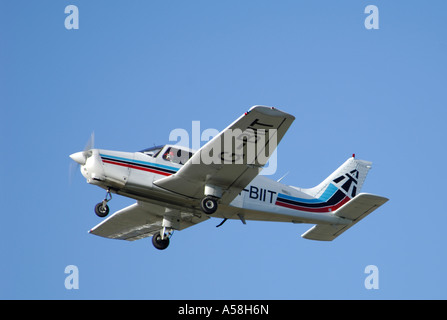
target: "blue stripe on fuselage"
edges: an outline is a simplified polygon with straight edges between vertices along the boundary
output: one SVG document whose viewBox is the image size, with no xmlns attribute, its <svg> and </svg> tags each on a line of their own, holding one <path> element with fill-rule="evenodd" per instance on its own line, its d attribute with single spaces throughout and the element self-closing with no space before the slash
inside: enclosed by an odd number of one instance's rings
<svg viewBox="0 0 447 320">
<path fill-rule="evenodd" d="M 294 197 L 280 193 L 278 196 L 279 197 L 290 200 L 305 203 L 320 203 L 325 202 L 334 195 L 334 194 L 338 189 L 336 186 L 331 183 L 328 186 L 322 195 L 318 198 L 310 199 L 306 199 Z"/>
<path fill-rule="evenodd" d="M 138 164 L 150 166 L 157 167 L 168 170 L 177 171 L 180 169 L 178 168 L 172 167 L 164 165 L 158 164 L 159 163 L 148 162 L 130 159 L 119 157 L 104 154 L 100 154 L 101 157 L 106 157 L 112 159 L 129 162 L 129 163 L 133 163 Z"/>
</svg>

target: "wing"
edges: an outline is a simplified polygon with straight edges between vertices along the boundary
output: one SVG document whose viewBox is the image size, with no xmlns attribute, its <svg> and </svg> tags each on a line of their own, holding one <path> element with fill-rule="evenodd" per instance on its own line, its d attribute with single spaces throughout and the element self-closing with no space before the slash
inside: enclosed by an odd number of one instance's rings
<svg viewBox="0 0 447 320">
<path fill-rule="evenodd" d="M 388 199 L 383 197 L 371 194 L 362 193 L 357 196 L 334 212 L 335 215 L 352 220 L 352 223 L 348 225 L 333 225 L 317 224 L 303 234 L 302 237 L 310 240 L 331 241 L 353 226 L 369 214 L 388 201 Z"/>
<path fill-rule="evenodd" d="M 187 163 L 174 175 L 155 181 L 154 184 L 159 187 L 188 197 L 199 199 L 203 197 L 205 186 L 213 186 L 218 192 L 217 196 L 222 198 L 222 203 L 230 203 L 244 187 L 250 183 L 253 178 L 257 176 L 296 117 L 274 108 L 261 106 L 254 106 L 195 153 Z"/>
<path fill-rule="evenodd" d="M 118 211 L 102 222 L 91 229 L 89 233 L 103 237 L 114 239 L 126 240 L 131 241 L 141 239 L 153 235 L 162 229 L 163 218 L 171 220 L 174 229 L 181 230 L 208 219 L 203 214 L 200 218 L 191 213 L 174 209 L 170 209 L 157 205 L 139 201 L 136 203 Z"/>
</svg>

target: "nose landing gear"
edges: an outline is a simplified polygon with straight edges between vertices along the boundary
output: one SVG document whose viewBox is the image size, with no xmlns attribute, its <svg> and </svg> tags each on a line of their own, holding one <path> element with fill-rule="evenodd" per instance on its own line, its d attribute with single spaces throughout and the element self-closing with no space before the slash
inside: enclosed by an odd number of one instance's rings
<svg viewBox="0 0 447 320">
<path fill-rule="evenodd" d="M 112 196 L 109 188 L 107 191 L 106 196 L 103 201 L 95 205 L 95 209 L 94 210 L 96 215 L 102 218 L 107 216 L 109 212 L 109 208 L 107 204 L 111 199 L 112 201 Z"/>
</svg>

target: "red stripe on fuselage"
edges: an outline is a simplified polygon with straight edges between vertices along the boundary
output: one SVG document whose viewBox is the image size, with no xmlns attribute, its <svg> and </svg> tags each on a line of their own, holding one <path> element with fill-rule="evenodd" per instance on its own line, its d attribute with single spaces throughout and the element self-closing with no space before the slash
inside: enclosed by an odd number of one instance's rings
<svg viewBox="0 0 447 320">
<path fill-rule="evenodd" d="M 170 176 L 172 174 L 156 170 L 129 164 L 107 160 L 103 159 L 102 161 L 105 163 L 126 167 L 143 171 L 154 173 L 166 176 Z"/>
<path fill-rule="evenodd" d="M 276 201 L 275 205 L 277 205 L 288 208 L 296 210 L 298 210 L 306 212 L 332 212 L 336 210 L 344 204 L 348 202 L 351 199 L 347 196 L 335 205 L 328 207 L 319 208 L 315 208 L 303 207 L 291 204 L 278 201 Z"/>
</svg>

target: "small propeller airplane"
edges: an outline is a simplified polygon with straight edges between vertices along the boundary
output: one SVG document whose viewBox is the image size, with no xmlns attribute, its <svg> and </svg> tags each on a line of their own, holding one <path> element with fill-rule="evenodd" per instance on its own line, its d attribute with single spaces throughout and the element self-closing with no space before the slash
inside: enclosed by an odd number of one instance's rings
<svg viewBox="0 0 447 320">
<path fill-rule="evenodd" d="M 245 224 L 249 220 L 316 224 L 302 235 L 304 239 L 331 241 L 343 233 L 386 202 L 387 198 L 367 193 L 359 193 L 372 163 L 351 157 L 323 181 L 313 188 L 300 188 L 279 183 L 259 174 L 296 117 L 272 107 L 254 106 L 197 151 L 176 145 L 162 145 L 135 152 L 125 152 L 95 149 L 92 142 L 82 151 L 69 156 L 80 165 L 80 171 L 89 184 L 98 186 L 106 190 L 106 197 L 94 207 L 95 213 L 100 217 L 106 217 L 109 212 L 108 202 L 112 199 L 112 193 L 135 199 L 136 203 L 118 211 L 91 229 L 90 233 L 102 237 L 132 241 L 151 236 L 154 247 L 160 250 L 167 249 L 174 230 L 182 230 L 214 217 L 223 219 L 218 228 L 228 219 L 239 219 Z"/>
</svg>

